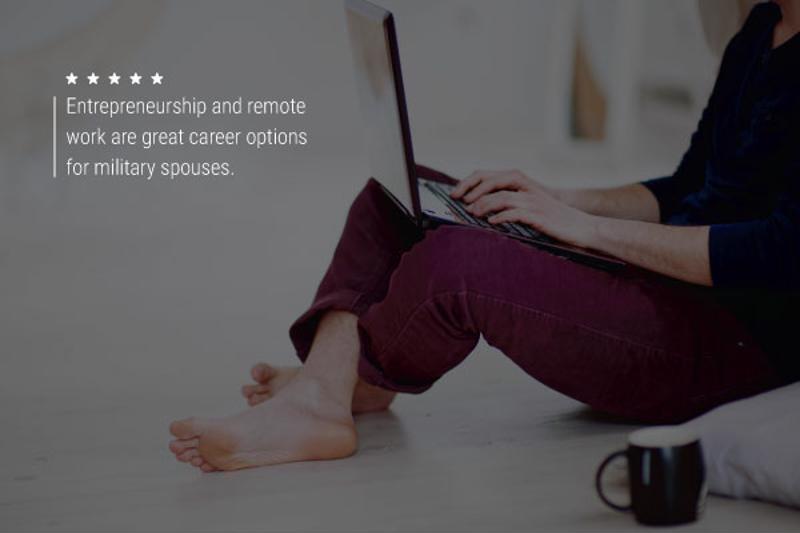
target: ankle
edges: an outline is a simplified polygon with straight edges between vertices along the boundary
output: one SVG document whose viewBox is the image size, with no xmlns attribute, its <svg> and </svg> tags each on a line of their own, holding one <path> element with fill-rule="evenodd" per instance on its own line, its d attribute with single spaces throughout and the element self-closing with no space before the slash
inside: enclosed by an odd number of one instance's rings
<svg viewBox="0 0 800 533">
<path fill-rule="evenodd" d="M 306 371 L 305 366 L 292 378 L 292 384 L 302 391 L 303 400 L 309 408 L 317 412 L 335 413 L 342 412 L 349 414 L 352 407 L 353 387 L 345 383 L 322 376 L 312 371 Z"/>
</svg>

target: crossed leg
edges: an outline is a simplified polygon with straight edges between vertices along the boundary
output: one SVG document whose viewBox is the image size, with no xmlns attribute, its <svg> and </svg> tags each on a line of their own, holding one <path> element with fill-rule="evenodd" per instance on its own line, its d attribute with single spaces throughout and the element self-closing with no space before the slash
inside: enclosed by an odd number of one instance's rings
<svg viewBox="0 0 800 533">
<path fill-rule="evenodd" d="M 611 275 L 565 261 L 493 233 L 467 228 L 442 228 L 421 236 L 385 197 L 377 184 L 372 181 L 354 203 L 343 237 L 311 308 L 294 325 L 289 333 L 305 366 L 294 372 L 276 372 L 257 366 L 253 373 L 263 379 L 265 372 L 281 379 L 253 391 L 250 409 L 220 419 L 185 419 L 172 424 L 170 430 L 177 439 L 169 445 L 178 458 L 206 471 L 227 470 L 296 461 L 342 458 L 355 453 L 357 442 L 352 412 L 364 408 L 354 400 L 360 376 L 374 385 L 397 391 L 421 393 L 468 355 L 482 335 L 533 377 L 555 389 L 601 410 L 642 420 L 675 421 L 691 417 L 718 404 L 761 391 L 775 383 L 766 358 L 737 320 L 710 298 L 684 286 L 672 286 L 633 274 Z"/>
</svg>

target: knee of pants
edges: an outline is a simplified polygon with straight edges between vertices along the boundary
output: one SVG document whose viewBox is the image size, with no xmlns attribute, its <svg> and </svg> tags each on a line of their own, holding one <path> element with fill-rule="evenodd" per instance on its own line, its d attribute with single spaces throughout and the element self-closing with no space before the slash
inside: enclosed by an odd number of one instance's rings
<svg viewBox="0 0 800 533">
<path fill-rule="evenodd" d="M 370 178 L 354 199 L 350 207 L 348 214 L 348 219 L 361 218 L 373 214 L 381 210 L 387 198 L 380 185 L 374 178 Z"/>
<path fill-rule="evenodd" d="M 367 256 L 371 253 L 380 253 L 387 250 L 393 251 L 406 249 L 420 238 L 421 233 L 417 225 L 397 203 L 391 198 L 374 178 L 370 178 L 351 204 L 347 217 L 343 236 L 358 243 L 358 252 L 362 255 Z"/>
</svg>

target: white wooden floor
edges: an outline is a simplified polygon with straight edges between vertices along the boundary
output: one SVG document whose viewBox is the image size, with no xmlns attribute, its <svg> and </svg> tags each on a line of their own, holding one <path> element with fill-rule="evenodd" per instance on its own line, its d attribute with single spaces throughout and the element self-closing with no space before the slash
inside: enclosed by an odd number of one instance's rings
<svg viewBox="0 0 800 533">
<path fill-rule="evenodd" d="M 390 413 L 362 416 L 358 423 L 361 442 L 357 456 L 334 462 L 289 465 L 231 473 L 203 475 L 173 460 L 166 448 L 166 425 L 170 416 L 193 412 L 224 412 L 239 405 L 234 390 L 220 391 L 175 390 L 168 393 L 144 390 L 142 395 L 20 398 L 16 403 L 4 402 L 0 416 L 3 432 L 0 462 L 0 530 L 5 531 L 471 531 L 541 530 L 552 531 L 616 531 L 637 529 L 631 517 L 605 509 L 593 493 L 593 470 L 604 454 L 621 444 L 628 427 L 597 415 L 527 379 L 495 353 L 482 348 L 472 361 L 423 397 L 401 398 Z M 686 531 L 785 531 L 797 528 L 800 518 L 796 512 L 766 504 L 710 498 L 704 518 Z"/>
</svg>

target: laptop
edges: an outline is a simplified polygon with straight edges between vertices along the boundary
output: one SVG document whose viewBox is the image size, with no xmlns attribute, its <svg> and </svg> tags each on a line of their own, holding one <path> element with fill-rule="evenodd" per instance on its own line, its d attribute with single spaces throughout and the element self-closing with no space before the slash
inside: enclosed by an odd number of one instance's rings
<svg viewBox="0 0 800 533">
<path fill-rule="evenodd" d="M 595 267 L 610 270 L 626 265 L 622 261 L 560 242 L 523 224 L 509 223 L 492 225 L 483 218 L 474 217 L 465 210 L 465 204 L 449 197 L 453 186 L 445 179 L 430 179 L 435 172 L 426 172 L 427 176 L 421 176 L 414 158 L 394 20 L 391 12 L 365 0 L 345 0 L 347 23 L 355 66 L 355 76 L 365 125 L 368 130 L 370 167 L 373 175 L 390 197 L 423 228 L 444 224 L 461 224 L 503 233 L 509 237 L 526 242 L 560 256 Z"/>
</svg>

